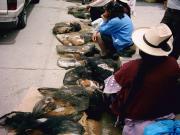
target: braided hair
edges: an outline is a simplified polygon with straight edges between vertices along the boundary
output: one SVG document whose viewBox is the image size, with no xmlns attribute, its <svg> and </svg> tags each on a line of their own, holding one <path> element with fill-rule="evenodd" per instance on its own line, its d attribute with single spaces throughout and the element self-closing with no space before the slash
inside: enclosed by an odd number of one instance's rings
<svg viewBox="0 0 180 135">
<path fill-rule="evenodd" d="M 147 73 L 148 73 L 158 66 L 161 63 L 165 61 L 167 57 L 165 56 L 156 56 L 150 55 L 140 50 L 139 53 L 142 59 L 142 62 L 140 63 L 139 68 L 137 74 L 135 78 L 136 84 L 140 86 L 135 86 L 138 87 L 140 87 L 141 83 L 142 84 L 143 79 Z M 137 81 L 140 80 L 141 80 L 141 82 Z"/>
<path fill-rule="evenodd" d="M 142 59 L 142 60 L 140 64 L 136 75 L 132 83 L 130 90 L 130 95 L 129 95 L 127 100 L 133 100 L 131 99 L 135 97 L 134 96 L 140 88 L 141 88 L 144 81 L 145 76 L 150 72 L 155 69 L 158 65 L 164 62 L 167 58 L 166 56 L 156 56 L 150 55 L 140 50 L 139 49 L 139 53 Z M 129 104 L 128 102 L 127 104 Z"/>
</svg>

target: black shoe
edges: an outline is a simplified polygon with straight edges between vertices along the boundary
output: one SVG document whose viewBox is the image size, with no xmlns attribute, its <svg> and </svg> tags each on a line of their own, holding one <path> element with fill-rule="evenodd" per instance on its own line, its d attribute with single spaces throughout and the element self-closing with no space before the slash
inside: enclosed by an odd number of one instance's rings
<svg viewBox="0 0 180 135">
<path fill-rule="evenodd" d="M 115 54 L 112 54 L 101 56 L 102 59 L 109 59 L 116 60 L 120 57 L 119 56 L 116 52 Z"/>
<path fill-rule="evenodd" d="M 120 54 L 116 53 L 112 55 L 112 59 L 114 60 L 118 60 L 119 56 L 119 55 Z"/>
<path fill-rule="evenodd" d="M 132 57 L 132 55 L 134 55 L 136 51 L 132 49 L 125 49 L 127 50 L 123 50 L 119 52 L 118 51 L 119 56 L 124 57 Z"/>
<path fill-rule="evenodd" d="M 105 56 L 101 56 L 100 58 L 104 59 L 108 59 L 111 58 L 107 55 L 103 55 Z"/>
</svg>

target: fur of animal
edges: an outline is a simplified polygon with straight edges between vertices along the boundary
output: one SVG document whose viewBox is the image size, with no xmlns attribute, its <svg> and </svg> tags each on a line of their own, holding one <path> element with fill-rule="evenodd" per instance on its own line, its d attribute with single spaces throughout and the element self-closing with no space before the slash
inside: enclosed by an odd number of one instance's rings
<svg viewBox="0 0 180 135">
<path fill-rule="evenodd" d="M 87 91 L 82 87 L 78 86 L 63 86 L 60 88 L 38 88 L 38 90 L 42 95 L 51 97 L 55 100 L 58 100 L 59 99 L 63 101 L 64 102 L 68 103 L 76 108 L 77 111 L 82 111 L 87 109 L 89 105 L 89 95 Z"/>
<path fill-rule="evenodd" d="M 44 135 L 55 135 L 71 133 L 79 135 L 83 135 L 84 131 L 84 129 L 78 122 L 74 120 L 72 116 L 54 117 L 48 117 L 46 118 L 38 116 L 32 113 L 26 112 L 12 112 L 10 113 L 5 115 L 0 118 L 0 126 L 2 126 L 10 129 L 15 130 L 16 135 L 31 135 L 36 131 L 40 131 L 37 133 Z"/>
</svg>

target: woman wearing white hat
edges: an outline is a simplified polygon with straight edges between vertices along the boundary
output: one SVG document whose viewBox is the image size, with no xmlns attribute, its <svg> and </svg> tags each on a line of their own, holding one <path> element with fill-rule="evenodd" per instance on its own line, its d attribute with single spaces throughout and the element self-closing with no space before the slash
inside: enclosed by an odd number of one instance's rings
<svg viewBox="0 0 180 135">
<path fill-rule="evenodd" d="M 140 49 L 139 54 L 140 52 L 141 59 L 133 60 L 124 64 L 114 75 L 116 82 L 120 85 L 121 89 L 118 93 L 117 98 L 112 105 L 112 110 L 115 114 L 121 118 L 125 118 L 125 125 L 123 129 L 123 135 L 143 135 L 143 130 L 146 125 L 153 122 L 156 119 L 160 117 L 170 119 L 174 118 L 178 108 L 177 104 L 178 96 L 180 89 L 177 89 L 177 80 L 180 76 L 180 69 L 176 60 L 172 57 L 168 56 L 172 49 L 172 44 L 169 39 L 172 35 L 171 31 L 168 26 L 164 24 L 157 25 L 159 26 L 148 28 L 142 28 L 135 31 L 132 36 L 133 41 L 136 46 Z"/>
</svg>

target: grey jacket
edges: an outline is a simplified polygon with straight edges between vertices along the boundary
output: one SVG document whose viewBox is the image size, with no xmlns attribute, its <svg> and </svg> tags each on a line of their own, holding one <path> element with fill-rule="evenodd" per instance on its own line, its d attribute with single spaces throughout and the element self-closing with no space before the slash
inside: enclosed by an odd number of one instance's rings
<svg viewBox="0 0 180 135">
<path fill-rule="evenodd" d="M 167 6 L 168 8 L 180 10 L 180 0 L 168 0 Z"/>
</svg>

